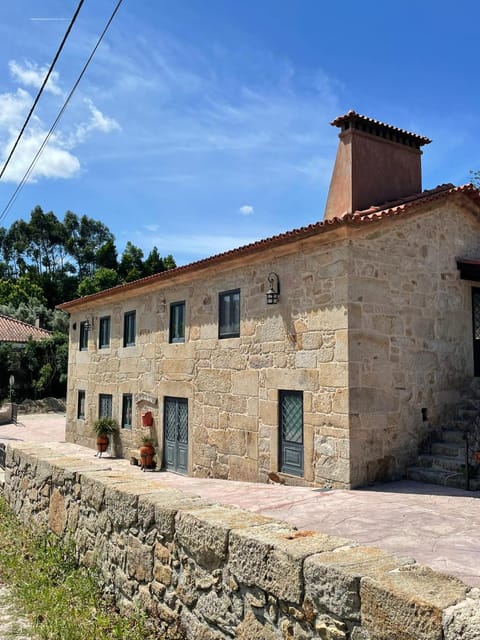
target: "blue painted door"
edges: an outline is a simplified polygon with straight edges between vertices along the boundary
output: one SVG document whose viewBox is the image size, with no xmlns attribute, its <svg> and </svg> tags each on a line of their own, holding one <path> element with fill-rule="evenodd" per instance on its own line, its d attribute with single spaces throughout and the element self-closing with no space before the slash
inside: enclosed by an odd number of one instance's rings
<svg viewBox="0 0 480 640">
<path fill-rule="evenodd" d="M 188 473 L 188 401 L 184 398 L 165 397 L 164 414 L 164 469 L 184 474 Z"/>
<path fill-rule="evenodd" d="M 280 391 L 279 400 L 280 462 L 280 471 L 289 474 L 299 476 L 303 476 L 304 470 L 304 446 L 303 423 L 303 392 L 299 391 Z"/>
</svg>

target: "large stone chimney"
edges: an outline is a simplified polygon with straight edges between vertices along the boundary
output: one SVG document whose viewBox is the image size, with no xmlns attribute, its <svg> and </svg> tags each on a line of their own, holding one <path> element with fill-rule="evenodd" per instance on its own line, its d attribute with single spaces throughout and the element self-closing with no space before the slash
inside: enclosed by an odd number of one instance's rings
<svg viewBox="0 0 480 640">
<path fill-rule="evenodd" d="M 421 146 L 430 143 L 429 139 L 349 111 L 348 113 L 335 119 L 331 124 L 340 128 L 339 143 L 324 216 L 325 220 L 360 210 L 421 192 Z"/>
</svg>

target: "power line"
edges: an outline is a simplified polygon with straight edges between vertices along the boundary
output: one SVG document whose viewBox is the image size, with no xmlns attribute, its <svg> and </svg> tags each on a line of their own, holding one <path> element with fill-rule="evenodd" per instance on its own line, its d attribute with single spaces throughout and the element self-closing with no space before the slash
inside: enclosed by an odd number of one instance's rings
<svg viewBox="0 0 480 640">
<path fill-rule="evenodd" d="M 50 66 L 26 119 L 6 160 L 0 172 L 0 179 L 1 179 L 26 128 L 36 106 L 41 96 L 53 70 L 68 37 L 84 2 L 84 0 L 80 0 L 80 1 L 70 23 Z"/>
<path fill-rule="evenodd" d="M 83 68 L 73 86 L 56 118 L 29 166 L 25 174 L 6 205 L 0 215 L 0 222 L 3 220 L 13 205 L 19 193 L 28 179 L 38 159 L 43 151 L 55 129 L 71 99 L 76 89 L 87 69 L 116 14 L 123 0 L 118 0 L 116 5 Z"/>
</svg>

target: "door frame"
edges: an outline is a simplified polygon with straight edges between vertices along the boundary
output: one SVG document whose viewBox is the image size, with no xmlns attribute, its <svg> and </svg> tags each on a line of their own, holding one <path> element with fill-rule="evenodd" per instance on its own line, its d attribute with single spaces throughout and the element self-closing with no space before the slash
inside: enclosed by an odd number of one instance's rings
<svg viewBox="0 0 480 640">
<path fill-rule="evenodd" d="M 278 429 L 279 433 L 278 444 L 278 472 L 303 478 L 305 477 L 305 435 L 304 412 L 304 395 L 302 390 L 279 390 L 278 395 Z M 284 441 L 283 434 L 283 412 L 282 414 L 283 399 L 287 396 L 295 396 L 301 398 L 301 405 L 302 409 L 301 420 L 301 443 L 290 442 L 286 449 L 284 445 L 290 441 Z M 285 455 L 290 453 L 292 465 L 285 463 Z M 294 464 L 295 456 L 299 460 L 299 464 Z"/>
<path fill-rule="evenodd" d="M 480 377 L 480 287 L 472 287 L 472 293 L 471 297 L 472 303 L 472 339 L 473 361 L 473 375 L 476 377 Z M 478 298 L 478 309 L 476 314 L 476 312 L 476 298 Z M 479 337 L 476 339 L 477 329 Z"/>
<path fill-rule="evenodd" d="M 184 475 L 188 475 L 188 470 L 190 457 L 190 453 L 189 449 L 190 445 L 189 422 L 189 405 L 188 398 L 173 396 L 165 396 L 163 404 L 163 447 L 162 466 L 165 470 Z M 174 468 L 167 466 L 167 459 L 168 449 L 167 442 L 173 442 L 171 441 L 167 441 L 167 433 L 168 429 L 167 418 L 167 413 L 169 402 L 175 402 L 178 411 L 178 406 L 181 404 L 186 406 L 186 418 L 187 422 L 186 426 L 187 442 L 181 444 L 184 445 L 183 450 L 186 457 L 186 465 L 180 465 L 178 463 L 179 455 L 178 438 L 175 439 L 175 461 Z M 176 436 L 178 436 L 178 415 L 177 420 Z"/>
</svg>

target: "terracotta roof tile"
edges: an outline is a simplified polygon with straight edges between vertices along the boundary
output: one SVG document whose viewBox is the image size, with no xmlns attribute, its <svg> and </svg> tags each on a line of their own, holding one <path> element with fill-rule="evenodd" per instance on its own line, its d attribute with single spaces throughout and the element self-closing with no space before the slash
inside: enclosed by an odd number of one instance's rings
<svg viewBox="0 0 480 640">
<path fill-rule="evenodd" d="M 416 145 L 421 146 L 432 142 L 429 138 L 401 129 L 380 121 L 359 114 L 352 109 L 345 114 L 334 119 L 330 124 L 337 127 L 346 128 L 348 124 L 358 124 L 362 125 L 361 128 L 372 127 L 378 135 L 379 131 L 395 134 L 416 143 Z"/>
<path fill-rule="evenodd" d="M 325 220 L 280 234 L 179 267 L 121 285 L 58 305 L 59 309 L 68 310 L 92 301 L 100 299 L 106 295 L 120 293 L 156 282 L 163 282 L 185 273 L 193 273 L 238 257 L 252 255 L 271 248 L 291 243 L 306 238 L 324 233 L 342 226 L 371 224 L 391 217 L 413 213 L 428 203 L 457 195 L 466 197 L 475 203 L 480 208 L 480 192 L 471 184 L 456 187 L 451 184 L 445 184 L 432 189 L 391 202 L 353 213 L 346 213 L 339 217 Z"/>
<path fill-rule="evenodd" d="M 39 340 L 49 338 L 52 334 L 51 332 L 44 329 L 38 328 L 32 325 L 4 315 L 0 314 L 0 342 L 4 342 L 27 343 L 30 337 L 34 340 Z"/>
</svg>

